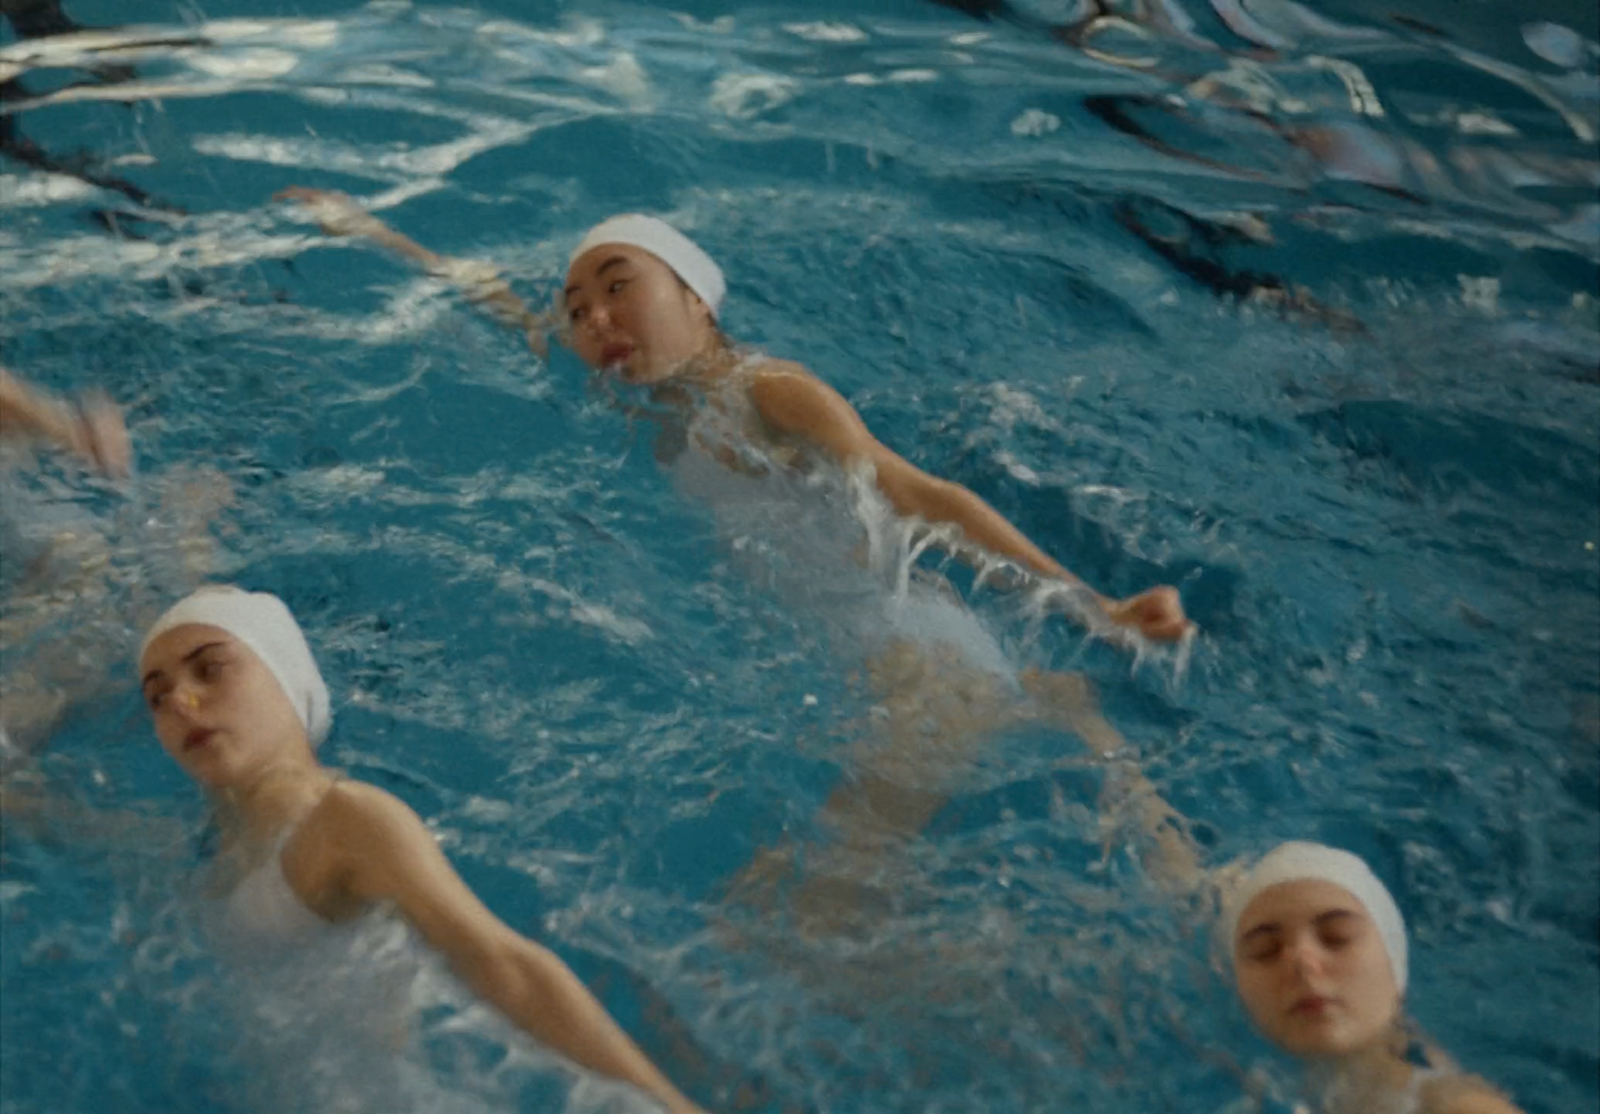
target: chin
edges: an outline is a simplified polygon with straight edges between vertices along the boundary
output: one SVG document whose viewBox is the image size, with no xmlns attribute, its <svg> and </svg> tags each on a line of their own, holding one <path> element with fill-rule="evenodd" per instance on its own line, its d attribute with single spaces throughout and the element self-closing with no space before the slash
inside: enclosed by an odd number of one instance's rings
<svg viewBox="0 0 1600 1114">
<path fill-rule="evenodd" d="M 232 779 L 222 776 L 216 776 L 190 772 L 190 776 L 193 781 L 200 789 L 209 794 L 225 793 L 233 787 Z"/>
<path fill-rule="evenodd" d="M 1343 1058 L 1358 1050 L 1362 1045 L 1348 1033 L 1333 1027 L 1309 1031 L 1302 1031 L 1286 1034 L 1278 1042 L 1283 1049 L 1298 1058 L 1312 1060 L 1330 1060 Z"/>
<path fill-rule="evenodd" d="M 612 377 L 630 383 L 638 383 L 646 381 L 647 377 L 643 371 L 639 370 L 633 360 L 626 363 L 609 363 L 598 362 L 590 365 L 593 371 L 600 375 Z"/>
<path fill-rule="evenodd" d="M 1333 1043 L 1324 1040 L 1296 1038 L 1291 1037 L 1277 1042 L 1282 1049 L 1298 1059 L 1309 1060 L 1335 1059 L 1342 1055 L 1342 1050 Z"/>
<path fill-rule="evenodd" d="M 664 369 L 650 368 L 626 371 L 625 376 L 630 383 L 641 385 L 652 385 L 665 382 L 673 377 L 679 369 L 676 365 Z"/>
<path fill-rule="evenodd" d="M 209 792 L 223 792 L 233 787 L 237 780 L 236 773 L 227 762 L 216 760 L 217 756 L 211 756 L 212 760 L 189 764 L 184 764 L 184 770 L 197 785 Z"/>
</svg>

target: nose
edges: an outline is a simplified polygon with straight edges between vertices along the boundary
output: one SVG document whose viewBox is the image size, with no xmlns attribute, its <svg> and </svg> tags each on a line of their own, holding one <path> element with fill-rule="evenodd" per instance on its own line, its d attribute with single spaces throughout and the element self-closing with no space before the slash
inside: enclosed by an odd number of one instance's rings
<svg viewBox="0 0 1600 1114">
<path fill-rule="evenodd" d="M 168 704 L 175 713 L 185 719 L 189 719 L 201 708 L 202 700 L 198 689 L 186 682 L 179 682 L 173 689 L 168 698 Z"/>
<path fill-rule="evenodd" d="M 1290 944 L 1290 960 L 1294 970 L 1301 975 L 1320 975 L 1323 971 L 1325 956 L 1324 950 L 1314 938 L 1300 937 Z"/>
<path fill-rule="evenodd" d="M 610 324 L 609 310 L 604 304 L 596 303 L 590 306 L 584 322 L 585 327 L 592 333 L 600 333 L 609 328 Z"/>
</svg>

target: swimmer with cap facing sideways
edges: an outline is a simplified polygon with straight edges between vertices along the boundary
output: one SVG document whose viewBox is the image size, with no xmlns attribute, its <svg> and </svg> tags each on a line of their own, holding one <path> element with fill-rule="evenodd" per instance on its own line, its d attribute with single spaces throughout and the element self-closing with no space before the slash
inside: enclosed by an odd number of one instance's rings
<svg viewBox="0 0 1600 1114">
<path fill-rule="evenodd" d="M 1228 950 L 1239 995 L 1258 1030 L 1276 1045 L 1309 1065 L 1311 1087 L 1326 1114 L 1519 1114 L 1518 1109 L 1486 1081 L 1459 1071 L 1442 1053 L 1420 1040 L 1402 1008 L 1409 975 L 1405 923 L 1388 889 L 1358 856 L 1318 844 L 1288 841 L 1264 856 L 1224 898 L 1218 942 Z"/>
<path fill-rule="evenodd" d="M 302 632 L 285 605 L 273 595 L 215 586 L 201 589 L 173 606 L 150 630 L 138 655 L 143 694 L 163 749 L 217 804 L 223 863 L 233 866 L 238 880 L 228 899 L 228 915 L 237 930 L 291 943 L 331 922 L 348 920 L 381 903 L 389 903 L 429 944 L 445 955 L 464 982 L 533 1038 L 583 1067 L 632 1084 L 678 1113 L 698 1110 L 649 1061 L 558 956 L 507 928 L 461 881 L 419 817 L 400 800 L 381 789 L 342 777 L 319 763 L 315 752 L 332 725 L 329 695 Z"/>
<path fill-rule="evenodd" d="M 656 217 L 631 214 L 608 219 L 588 232 L 571 256 L 562 301 L 566 321 L 561 329 L 570 347 L 587 365 L 657 389 L 692 388 L 747 418 L 743 432 L 793 459 L 816 453 L 847 470 L 871 467 L 879 489 L 901 515 L 958 528 L 967 541 L 1039 577 L 1076 586 L 1081 582 L 969 489 L 922 472 L 876 439 L 849 402 L 800 364 L 738 352 L 718 326 L 726 285 L 720 268 L 687 237 Z M 440 256 L 386 226 L 338 192 L 295 188 L 277 195 L 306 205 L 328 235 L 361 235 L 462 286 L 466 294 L 500 319 L 521 329 L 541 355 L 549 317 L 531 312 L 489 266 Z M 1190 629 L 1175 588 L 1161 585 L 1121 601 L 1089 593 L 1110 628 L 1130 629 L 1154 641 L 1176 641 Z"/>
</svg>

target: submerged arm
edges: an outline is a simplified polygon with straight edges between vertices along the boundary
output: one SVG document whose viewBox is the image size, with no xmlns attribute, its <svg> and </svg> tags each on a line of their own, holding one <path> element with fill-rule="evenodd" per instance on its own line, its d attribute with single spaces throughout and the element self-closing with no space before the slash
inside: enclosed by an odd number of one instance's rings
<svg viewBox="0 0 1600 1114">
<path fill-rule="evenodd" d="M 120 411 L 101 394 L 88 394 L 74 404 L 58 401 L 31 387 L 0 366 L 0 436 L 38 437 L 76 454 L 109 475 L 121 475 L 127 472 L 131 453 L 126 429 Z"/>
<path fill-rule="evenodd" d="M 519 298 L 491 264 L 441 255 L 390 228 L 343 192 L 292 187 L 275 194 L 275 200 L 300 202 L 329 236 L 361 236 L 415 264 L 430 275 L 452 281 L 468 299 L 506 326 L 521 330 L 534 353 L 542 358 L 547 354 L 545 335 L 552 323 L 549 315 L 535 313 Z"/>
<path fill-rule="evenodd" d="M 399 800 L 374 787 L 345 783 L 329 793 L 339 795 L 330 837 L 342 864 L 339 892 L 361 902 L 392 901 L 424 938 L 446 956 L 467 985 L 532 1037 L 584 1067 L 634 1085 L 679 1113 L 698 1110 L 642 1053 L 568 967 L 551 951 L 519 935 L 494 916 L 460 879 L 416 814 Z"/>
<path fill-rule="evenodd" d="M 766 422 L 783 433 L 801 437 L 821 447 L 847 469 L 869 463 L 875 471 L 877 485 L 900 514 L 957 526 L 971 542 L 1043 577 L 1078 585 L 1083 582 L 1041 549 L 977 495 L 961 485 L 922 472 L 876 439 L 846 399 L 798 365 L 775 363 L 752 384 L 751 397 Z M 1172 641 L 1182 636 L 1188 627 L 1176 590 L 1164 585 L 1119 602 L 1089 589 L 1092 599 L 1114 623 L 1134 627 L 1150 639 Z"/>
</svg>

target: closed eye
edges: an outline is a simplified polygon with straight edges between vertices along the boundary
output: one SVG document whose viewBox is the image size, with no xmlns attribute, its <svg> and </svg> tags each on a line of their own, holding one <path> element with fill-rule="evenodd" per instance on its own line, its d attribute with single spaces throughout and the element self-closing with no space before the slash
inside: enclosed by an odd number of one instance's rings
<svg viewBox="0 0 1600 1114">
<path fill-rule="evenodd" d="M 1282 944 L 1280 940 L 1274 938 L 1261 941 L 1246 949 L 1245 958 L 1253 962 L 1264 962 L 1275 958 L 1282 950 Z"/>
<path fill-rule="evenodd" d="M 1317 936 L 1322 945 L 1330 950 L 1344 949 L 1363 934 L 1367 922 L 1350 911 L 1342 909 L 1335 909 L 1321 915 L 1316 920 Z"/>
</svg>

